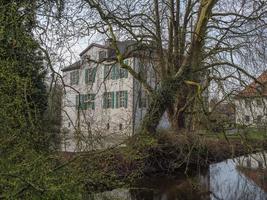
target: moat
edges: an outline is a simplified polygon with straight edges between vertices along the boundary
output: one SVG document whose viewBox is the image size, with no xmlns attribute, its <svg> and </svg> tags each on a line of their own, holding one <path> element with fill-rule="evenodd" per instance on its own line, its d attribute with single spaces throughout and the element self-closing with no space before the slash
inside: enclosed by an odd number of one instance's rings
<svg viewBox="0 0 267 200">
<path fill-rule="evenodd" d="M 262 153 L 252 154 L 248 156 L 243 156 L 217 163 L 209 165 L 207 169 L 198 171 L 194 176 L 179 175 L 170 177 L 163 176 L 159 176 L 151 178 L 147 178 L 139 181 L 136 185 L 130 188 L 121 188 L 95 195 L 94 199 L 104 200 L 105 199 L 128 200 L 178 200 L 197 199 L 224 200 L 262 200 L 267 199 L 267 153 Z"/>
</svg>

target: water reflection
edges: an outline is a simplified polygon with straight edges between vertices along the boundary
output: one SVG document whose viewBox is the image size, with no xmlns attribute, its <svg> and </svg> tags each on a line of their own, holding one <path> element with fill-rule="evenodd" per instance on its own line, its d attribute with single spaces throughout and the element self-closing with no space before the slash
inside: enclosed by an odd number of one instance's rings
<svg viewBox="0 0 267 200">
<path fill-rule="evenodd" d="M 263 200 L 267 198 L 267 196 L 264 190 L 252 180 L 244 174 L 239 170 L 240 165 L 237 165 L 237 162 L 232 160 L 228 160 L 217 164 L 211 165 L 209 169 L 210 173 L 210 188 L 212 199 L 238 200 Z M 260 172 L 255 171 L 256 174 Z"/>
<path fill-rule="evenodd" d="M 175 178 L 169 177 L 158 177 L 142 180 L 137 184 L 136 188 L 126 189 L 118 189 L 100 194 L 96 195 L 95 198 L 101 200 L 105 199 L 128 200 L 190 200 L 197 200 L 201 199 L 206 200 L 263 200 L 267 199 L 267 154 L 265 153 L 258 153 L 246 157 L 246 156 L 239 157 L 235 159 L 230 159 L 220 163 L 210 165 L 208 169 L 204 173 L 202 172 L 191 178 L 187 177 L 181 175 Z"/>
</svg>

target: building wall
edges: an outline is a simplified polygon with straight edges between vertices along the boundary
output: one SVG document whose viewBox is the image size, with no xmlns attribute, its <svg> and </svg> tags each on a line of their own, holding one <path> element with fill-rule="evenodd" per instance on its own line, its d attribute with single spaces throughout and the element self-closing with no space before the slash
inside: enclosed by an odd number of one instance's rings
<svg viewBox="0 0 267 200">
<path fill-rule="evenodd" d="M 76 107 L 76 96 L 78 93 L 71 88 L 66 87 L 66 93 L 63 98 L 62 118 L 63 122 L 63 127 L 62 125 L 63 133 L 68 131 L 68 134 L 63 134 L 62 149 L 66 151 L 75 151 L 86 150 L 110 145 L 120 142 L 132 133 L 132 119 L 133 89 L 133 77 L 128 74 L 128 78 L 124 78 L 115 80 L 104 80 L 104 66 L 110 63 L 105 63 L 97 64 L 92 62 L 89 64 L 87 63 L 82 65 L 82 67 L 79 71 L 79 85 L 72 85 L 73 88 L 80 92 L 80 94 L 86 94 L 91 93 L 96 94 L 95 101 L 95 109 L 80 110 L 78 115 L 78 110 Z M 127 108 L 103 108 L 103 96 L 104 92 L 116 92 L 118 91 L 128 91 L 128 104 Z M 97 67 L 95 82 L 92 84 L 85 84 L 85 69 L 93 68 Z M 103 50 L 97 47 L 92 47 L 86 54 L 90 55 L 90 59 L 94 60 L 98 60 L 98 51 Z M 70 85 L 70 73 L 74 71 L 68 71 L 63 73 L 64 80 L 66 85 Z M 133 62 L 133 58 L 128 59 L 130 66 Z M 109 129 L 107 127 L 109 123 Z"/>
<path fill-rule="evenodd" d="M 236 122 L 237 124 L 246 125 L 251 125 L 253 126 L 263 124 L 267 122 L 267 99 L 265 98 L 241 98 L 243 99 L 239 99 L 235 100 L 236 110 Z M 261 103 L 260 105 L 258 102 L 259 100 Z"/>
<path fill-rule="evenodd" d="M 138 81 L 133 78 L 128 71 L 128 77 L 114 80 L 110 79 L 106 80 L 104 78 L 104 65 L 109 65 L 112 63 L 106 62 L 98 64 L 91 62 L 90 63 L 84 62 L 84 63 L 79 71 L 79 84 L 70 86 L 74 88 L 66 87 L 66 92 L 63 98 L 62 119 L 62 150 L 72 152 L 89 150 L 97 148 L 104 148 L 116 144 L 122 143 L 130 136 L 134 134 L 146 112 L 149 101 L 145 107 L 139 107 L 140 94 L 145 94 L 145 90 L 141 86 Z M 103 108 L 103 94 L 106 92 L 117 92 L 119 91 L 128 91 L 128 104 L 127 108 Z M 76 96 L 78 95 L 77 90 L 82 94 L 94 93 L 96 96 L 94 101 L 95 105 L 95 109 L 79 110 L 76 107 Z M 152 64 L 147 61 L 141 66 L 144 68 L 147 75 L 147 81 L 153 88 L 157 88 L 157 76 Z M 85 69 L 97 67 L 95 82 L 91 84 L 85 84 Z M 82 57 L 90 56 L 90 60 L 98 60 L 98 52 L 105 50 L 98 47 L 91 47 Z M 135 71 L 140 72 L 141 60 L 140 58 L 133 57 L 127 59 L 128 63 Z M 63 77 L 66 85 L 70 85 L 70 73 L 75 70 L 63 72 Z M 165 114 L 159 126 L 161 128 L 165 128 L 169 126 L 167 118 Z"/>
<path fill-rule="evenodd" d="M 247 168 L 258 169 L 266 169 L 267 167 L 267 153 L 265 152 L 262 152 L 258 153 L 252 154 L 245 156 L 241 156 L 234 159 L 238 166 Z"/>
</svg>

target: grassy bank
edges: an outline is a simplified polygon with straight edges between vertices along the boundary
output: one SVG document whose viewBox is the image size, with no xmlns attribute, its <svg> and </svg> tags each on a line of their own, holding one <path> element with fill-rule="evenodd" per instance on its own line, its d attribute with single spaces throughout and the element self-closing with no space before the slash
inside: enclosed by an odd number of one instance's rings
<svg viewBox="0 0 267 200">
<path fill-rule="evenodd" d="M 218 132 L 220 133 L 211 132 L 207 131 L 201 134 L 203 136 L 208 138 L 219 139 L 224 140 L 222 139 L 231 140 L 244 140 L 253 142 L 258 141 L 263 141 L 267 140 L 267 130 L 258 128 L 246 128 L 244 129 L 235 129 L 235 130 L 231 132 L 230 131 Z"/>
<path fill-rule="evenodd" d="M 172 175 L 178 172 L 187 174 L 197 168 L 204 168 L 213 163 L 222 161 L 226 159 L 267 149 L 267 141 L 263 139 L 254 136 L 249 140 L 237 136 L 226 139 L 221 135 L 198 135 L 194 133 L 189 134 L 161 133 L 156 137 L 152 137 L 145 135 L 136 137 L 131 139 L 126 147 L 120 147 L 109 149 L 102 151 L 86 152 L 73 155 L 64 162 L 74 161 L 69 164 L 76 170 L 79 171 L 82 181 L 87 192 L 99 192 L 132 184 L 136 180 L 146 176 L 152 176 L 161 174 L 168 175 Z"/>
</svg>

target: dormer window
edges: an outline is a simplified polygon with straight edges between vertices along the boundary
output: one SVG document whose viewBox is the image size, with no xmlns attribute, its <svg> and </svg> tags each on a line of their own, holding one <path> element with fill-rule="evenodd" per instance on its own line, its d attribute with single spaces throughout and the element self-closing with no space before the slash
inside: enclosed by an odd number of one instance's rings
<svg viewBox="0 0 267 200">
<path fill-rule="evenodd" d="M 101 60 L 108 58 L 107 57 L 107 52 L 105 51 L 99 51 L 98 55 L 99 54 L 98 56 L 100 61 Z"/>
</svg>

